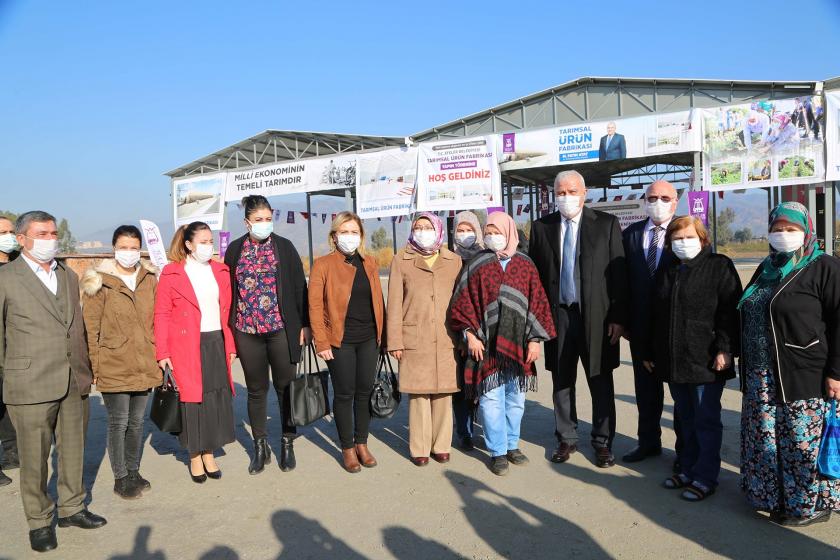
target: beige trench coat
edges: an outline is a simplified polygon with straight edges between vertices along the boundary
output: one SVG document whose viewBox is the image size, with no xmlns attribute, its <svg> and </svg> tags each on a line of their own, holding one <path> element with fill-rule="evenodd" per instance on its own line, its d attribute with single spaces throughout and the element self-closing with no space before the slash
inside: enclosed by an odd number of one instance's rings
<svg viewBox="0 0 840 560">
<path fill-rule="evenodd" d="M 390 272 L 387 312 L 387 351 L 403 350 L 403 355 L 399 364 L 400 376 L 400 391 L 410 394 L 444 394 L 457 392 L 456 359 L 457 335 L 449 329 L 447 321 L 447 310 L 461 267 L 461 258 L 443 246 L 431 270 L 422 256 L 408 246 L 399 252 L 393 259 Z"/>
</svg>

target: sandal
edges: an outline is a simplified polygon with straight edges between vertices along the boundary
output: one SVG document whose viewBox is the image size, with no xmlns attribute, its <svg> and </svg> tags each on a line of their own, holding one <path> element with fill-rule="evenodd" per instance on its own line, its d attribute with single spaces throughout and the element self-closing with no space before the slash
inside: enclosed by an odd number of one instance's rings
<svg viewBox="0 0 840 560">
<path fill-rule="evenodd" d="M 706 486 L 696 481 L 693 481 L 686 487 L 684 492 L 680 496 L 683 500 L 691 502 L 698 502 L 703 500 L 710 496 L 714 493 L 714 489 L 706 487 Z"/>
<path fill-rule="evenodd" d="M 687 476 L 683 474 L 676 474 L 668 478 L 663 481 L 662 486 L 667 489 L 676 489 L 683 488 L 690 484 L 691 480 Z"/>
</svg>

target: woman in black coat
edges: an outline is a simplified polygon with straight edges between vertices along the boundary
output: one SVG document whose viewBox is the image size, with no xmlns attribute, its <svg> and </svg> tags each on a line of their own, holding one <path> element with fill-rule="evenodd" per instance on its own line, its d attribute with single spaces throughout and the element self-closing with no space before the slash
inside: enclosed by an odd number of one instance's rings
<svg viewBox="0 0 840 560">
<path fill-rule="evenodd" d="M 682 471 L 663 482 L 667 489 L 686 488 L 680 497 L 688 501 L 700 501 L 713 493 L 717 485 L 720 468 L 720 450 L 722 441 L 721 398 L 726 380 L 734 377 L 733 357 L 739 350 L 739 321 L 737 305 L 742 292 L 740 279 L 731 260 L 726 256 L 712 253 L 708 233 L 701 221 L 693 217 L 682 217 L 672 220 L 666 234 L 666 250 L 672 251 L 680 261 L 659 269 L 651 302 L 653 307 L 650 334 L 647 344 L 645 367 L 660 380 L 669 384 L 675 407 L 674 415 L 680 417 L 683 445 L 677 456 Z"/>
<path fill-rule="evenodd" d="M 248 233 L 232 242 L 225 253 L 225 261 L 231 272 L 232 300 L 230 322 L 248 390 L 248 412 L 255 449 L 249 468 L 249 474 L 259 474 L 270 459 L 270 450 L 266 441 L 267 401 L 270 368 L 274 388 L 281 406 L 283 425 L 280 459 L 281 470 L 288 471 L 295 468 L 296 462 L 293 447 L 296 429 L 290 418 L 289 385 L 295 377 L 302 347 L 312 338 L 309 329 L 306 280 L 299 254 L 290 241 L 273 233 L 273 211 L 266 197 L 252 194 L 242 199 Z"/>
</svg>

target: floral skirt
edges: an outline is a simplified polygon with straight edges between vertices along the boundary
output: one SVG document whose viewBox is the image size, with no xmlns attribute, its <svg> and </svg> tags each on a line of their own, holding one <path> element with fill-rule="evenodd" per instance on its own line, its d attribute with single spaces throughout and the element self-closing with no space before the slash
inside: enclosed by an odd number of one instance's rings
<svg viewBox="0 0 840 560">
<path fill-rule="evenodd" d="M 821 397 L 781 404 L 776 403 L 775 377 L 770 371 L 753 371 L 747 373 L 746 388 L 742 403 L 741 464 L 741 487 L 751 505 L 759 510 L 780 512 L 792 517 L 810 517 L 817 511 L 828 509 L 840 509 L 840 480 L 827 479 L 818 473 L 817 460 L 825 418 L 832 406 Z"/>
</svg>

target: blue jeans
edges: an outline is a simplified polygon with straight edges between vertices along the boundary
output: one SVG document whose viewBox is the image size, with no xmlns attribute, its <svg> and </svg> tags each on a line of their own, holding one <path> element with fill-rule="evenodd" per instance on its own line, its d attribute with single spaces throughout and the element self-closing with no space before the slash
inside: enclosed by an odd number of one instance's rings
<svg viewBox="0 0 840 560">
<path fill-rule="evenodd" d="M 713 489 L 718 485 L 721 461 L 720 453 L 722 442 L 721 398 L 725 382 L 723 380 L 704 384 L 670 383 L 669 387 L 675 403 L 675 416 L 679 415 L 682 440 L 682 448 L 677 454 L 684 475 Z"/>
<path fill-rule="evenodd" d="M 525 392 L 520 392 L 518 380 L 512 380 L 503 385 L 498 387 L 481 396 L 479 400 L 479 407 L 483 424 L 485 442 L 488 449 L 493 457 L 504 456 L 510 450 L 518 449 L 521 421 L 524 413 L 525 399 Z"/>
</svg>

